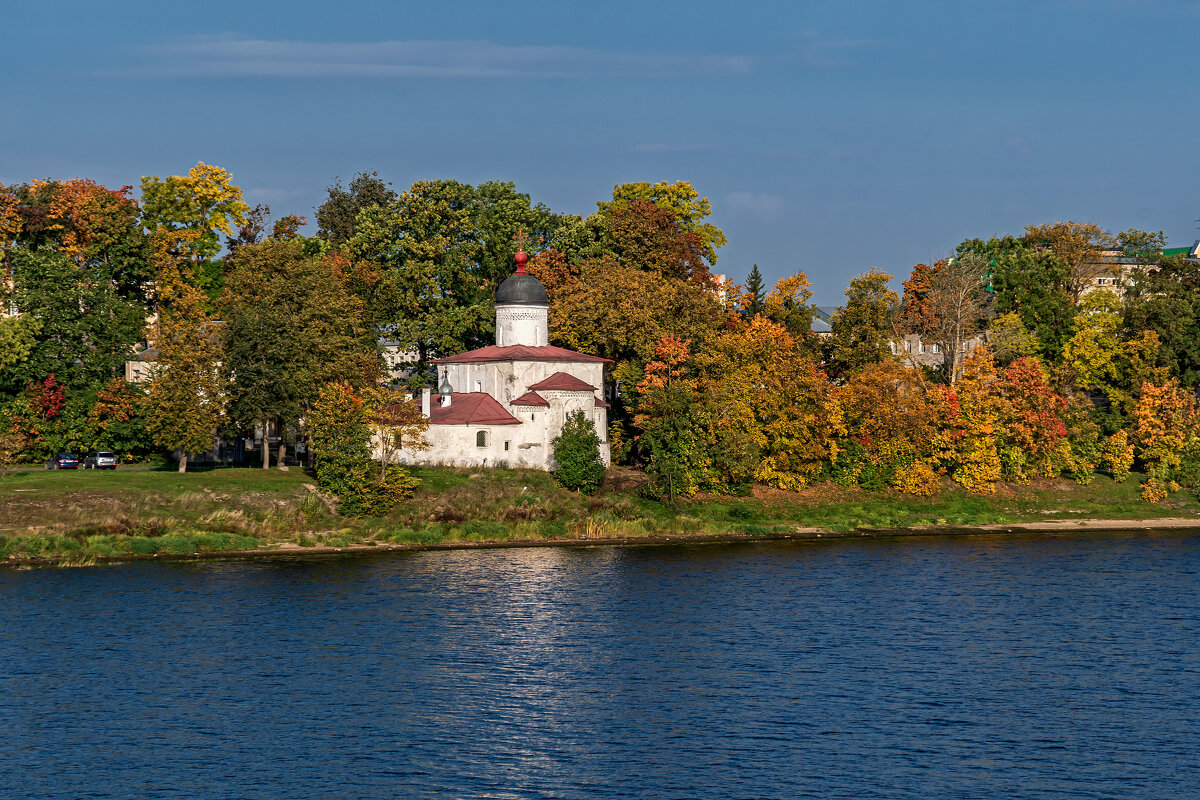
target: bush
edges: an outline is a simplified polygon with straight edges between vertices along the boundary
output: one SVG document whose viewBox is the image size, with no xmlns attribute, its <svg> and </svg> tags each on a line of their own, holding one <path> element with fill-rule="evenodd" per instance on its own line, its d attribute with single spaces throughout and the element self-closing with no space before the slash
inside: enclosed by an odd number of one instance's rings
<svg viewBox="0 0 1200 800">
<path fill-rule="evenodd" d="M 554 457 L 558 467 L 552 473 L 558 484 L 570 490 L 577 490 L 587 494 L 594 494 L 598 489 L 605 475 L 605 467 L 600 455 L 600 441 L 593 424 L 582 412 L 574 412 L 568 416 L 560 434 L 552 442 Z"/>
</svg>

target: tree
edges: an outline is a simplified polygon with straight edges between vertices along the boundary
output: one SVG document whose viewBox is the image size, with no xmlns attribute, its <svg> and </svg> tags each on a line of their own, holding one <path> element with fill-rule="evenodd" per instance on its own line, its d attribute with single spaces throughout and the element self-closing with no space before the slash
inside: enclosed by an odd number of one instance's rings
<svg viewBox="0 0 1200 800">
<path fill-rule="evenodd" d="M 832 336 L 827 341 L 829 370 L 833 376 L 845 376 L 869 364 L 892 358 L 890 345 L 895 335 L 893 325 L 899 303 L 898 297 L 888 286 L 891 276 L 873 269 L 852 279 L 846 292 L 847 302 L 832 318 Z"/>
<path fill-rule="evenodd" d="M 429 181 L 416 183 L 388 207 L 368 207 L 359 214 L 357 232 L 347 245 L 352 261 L 371 263 L 380 269 L 379 277 L 366 300 L 372 322 L 405 347 L 419 352 L 420 362 L 483 345 L 493 326 L 491 296 L 474 271 L 481 252 L 472 215 L 475 200 L 472 187 L 453 181 Z"/>
<path fill-rule="evenodd" d="M 1072 325 L 1073 335 L 1065 344 L 1063 352 L 1063 362 L 1073 373 L 1075 382 L 1081 389 L 1102 390 L 1112 385 L 1116 377 L 1116 360 L 1120 351 L 1119 330 L 1121 323 L 1121 301 L 1113 291 L 1099 290 L 1085 296 L 1082 305 L 1082 313 L 1075 318 Z"/>
<path fill-rule="evenodd" d="M 377 444 L 380 454 L 380 481 L 386 480 L 388 465 L 392 463 L 398 453 L 404 450 L 415 451 L 427 450 L 430 446 L 425 437 L 430 422 L 423 414 L 418 402 L 404 392 L 385 388 L 366 389 L 363 396 L 373 439 Z"/>
<path fill-rule="evenodd" d="M 1018 358 L 1037 355 L 1039 351 L 1039 343 L 1036 337 L 1026 329 L 1018 313 L 1011 311 L 995 316 L 987 328 L 987 341 L 998 365 L 1005 366 Z"/>
<path fill-rule="evenodd" d="M 1167 493 L 1178 488 L 1172 473 L 1180 467 L 1185 454 L 1194 454 L 1198 436 L 1195 398 L 1173 380 L 1159 386 L 1147 383 L 1141 388 L 1141 397 L 1135 410 L 1137 454 L 1145 466 L 1146 478 L 1142 485 L 1141 495 L 1147 502 L 1157 502 L 1165 498 Z"/>
<path fill-rule="evenodd" d="M 358 215 L 363 209 L 385 207 L 394 201 L 397 196 L 388 183 L 382 180 L 375 171 L 367 172 L 363 171 L 351 180 L 348 189 L 343 187 L 339 179 L 327 189 L 327 200 L 317 208 L 318 235 L 335 247 L 343 247 L 356 235 Z"/>
<path fill-rule="evenodd" d="M 762 300 L 762 314 L 783 328 L 799 343 L 806 343 L 813 338 L 812 330 L 813 308 L 810 303 L 813 293 L 805 272 L 798 272 L 779 279 L 773 288 Z"/>
<path fill-rule="evenodd" d="M 1200 265 L 1188 259 L 1162 258 L 1157 269 L 1147 270 L 1136 275 L 1126 293 L 1123 326 L 1128 331 L 1152 331 L 1156 333 L 1161 347 L 1159 354 L 1163 364 L 1186 386 L 1200 385 Z"/>
<path fill-rule="evenodd" d="M 112 276 L 103 261 L 90 259 L 80 264 L 64 252 L 47 244 L 35 248 L 19 247 L 12 254 L 15 305 L 30 321 L 15 324 L 14 338 L 24 340 L 25 359 L 8 364 L 3 383 L 11 389 L 55 371 L 67 384 L 80 388 L 104 383 L 119 372 L 142 332 L 147 312 L 138 297 L 123 296 L 116 288 Z M 27 346 L 30 335 L 33 339 L 32 346 Z"/>
<path fill-rule="evenodd" d="M 746 280 L 745 289 L 747 296 L 746 304 L 744 309 L 747 315 L 752 318 L 761 315 L 764 309 L 764 287 L 762 275 L 757 265 L 754 264 Z"/>
<path fill-rule="evenodd" d="M 1002 410 L 1001 429 L 1003 433 L 1001 445 L 1001 461 L 1005 477 L 1023 483 L 1029 482 L 1029 473 L 1050 477 L 1057 473 L 1059 461 L 1057 457 L 1068 432 L 1064 418 L 1068 403 L 1049 386 L 1045 370 L 1035 358 L 1021 358 L 1011 363 L 998 379 L 995 388 L 1005 403 Z"/>
<path fill-rule="evenodd" d="M 272 240 L 240 248 L 231 259 L 232 268 L 222 303 L 226 323 L 222 332 L 225 372 L 229 381 L 229 417 L 243 428 L 278 420 L 281 433 L 300 434 L 305 413 L 323 385 L 335 380 L 348 380 L 357 387 L 375 382 L 379 373 L 379 359 L 374 339 L 363 324 L 361 306 L 346 288 L 338 259 L 319 255 L 324 246 L 317 240 Z M 287 439 L 281 436 L 279 462 L 281 466 Z M 264 436 L 264 468 L 269 463 Z"/>
<path fill-rule="evenodd" d="M 601 217 L 611 215 L 614 211 L 637 201 L 648 201 L 660 208 L 670 211 L 676 218 L 683 234 L 696 234 L 701 255 L 710 267 L 716 264 L 718 249 L 727 243 L 727 238 L 720 229 L 705 220 L 711 215 L 711 205 L 708 198 L 701 198 L 696 190 L 689 182 L 683 181 L 672 183 L 663 181 L 656 183 L 639 182 L 614 185 L 613 200 L 598 203 Z"/>
<path fill-rule="evenodd" d="M 194 231 L 197 235 L 186 241 L 187 249 L 199 259 L 213 258 L 220 250 L 219 232 L 233 236 L 233 226 L 244 224 L 250 209 L 243 199 L 241 189 L 232 184 L 230 174 L 222 168 L 198 162 L 185 176 L 148 176 L 141 179 L 143 223 L 150 232 L 157 229 Z"/>
<path fill-rule="evenodd" d="M 35 348 L 41 327 L 39 320 L 27 315 L 14 317 L 0 315 L 0 373 L 25 361 Z M 0 296 L 1 303 L 4 297 Z"/>
<path fill-rule="evenodd" d="M 832 465 L 835 480 L 874 489 L 900 484 L 916 489 L 918 485 L 911 480 L 915 466 L 922 463 L 928 472 L 936 429 L 925 380 L 919 370 L 908 369 L 896 361 L 885 361 L 867 365 L 836 390 L 834 396 L 845 432 Z"/>
<path fill-rule="evenodd" d="M 689 281 L 704 289 L 715 289 L 715 281 L 704 259 L 703 241 L 699 233 L 686 231 L 670 209 L 660 207 L 648 200 L 635 199 L 612 207 L 608 211 L 606 229 L 609 246 L 621 264 L 663 277 Z"/>
<path fill-rule="evenodd" d="M 995 491 L 995 483 L 1002 476 L 999 449 L 1003 403 L 995 388 L 997 378 L 993 359 L 985 347 L 978 347 L 965 360 L 962 378 L 953 386 L 937 387 L 931 394 L 939 429 L 935 441 L 937 457 L 943 469 L 949 471 L 953 480 L 971 492 L 990 494 Z"/>
<path fill-rule="evenodd" d="M 965 342 L 977 334 L 988 311 L 988 299 L 984 289 L 984 277 L 988 270 L 988 259 L 980 254 L 969 252 L 940 263 L 932 275 L 926 301 L 932 333 L 941 345 L 944 356 L 946 380 L 954 384 L 959 374 Z"/>
<path fill-rule="evenodd" d="M 318 485 L 338 498 L 340 513 L 356 516 L 386 513 L 411 494 L 419 481 L 395 465 L 385 466 L 383 480 L 373 480 L 370 461 L 368 409 L 363 397 L 347 382 L 337 381 L 323 387 L 311 409 L 309 422 Z"/>
<path fill-rule="evenodd" d="M 188 253 L 197 233 L 192 231 L 168 231 L 160 229 L 153 237 L 153 251 L 158 270 L 158 286 L 163 303 L 157 338 L 159 357 L 149 385 L 146 406 L 146 424 L 156 445 L 165 449 L 180 451 L 178 472 L 186 472 L 188 454 L 204 452 L 211 448 L 216 430 L 221 420 L 224 386 L 219 374 L 220 344 L 214 325 L 204 312 L 204 294 L 191 282 Z"/>
<path fill-rule="evenodd" d="M 1115 274 L 1115 266 L 1105 255 L 1105 251 L 1117 247 L 1117 240 L 1105 230 L 1094 224 L 1067 221 L 1037 226 L 1031 225 L 1026 228 L 1025 240 L 1035 249 L 1042 252 L 1052 252 L 1066 265 L 1069 276 L 1067 283 L 1071 302 L 1077 305 L 1087 287 L 1094 285 L 1096 277 Z"/>
<path fill-rule="evenodd" d="M 581 410 L 568 414 L 560 433 L 551 441 L 556 467 L 553 473 L 555 480 L 564 488 L 590 495 L 598 490 L 605 474 L 605 468 L 600 453 L 600 439 L 591 420 Z"/>
<path fill-rule="evenodd" d="M 931 295 L 933 288 L 934 268 L 922 263 L 914 266 L 908 279 L 903 282 L 903 294 L 896 321 L 902 331 L 924 337 L 930 336 L 940 326 L 940 320 L 937 316 L 931 303 Z"/>
<path fill-rule="evenodd" d="M 687 376 L 690 342 L 668 335 L 660 339 L 654 350 L 654 358 L 646 364 L 642 380 L 636 388 L 633 423 L 640 430 L 638 445 L 646 460 L 646 471 L 654 487 L 674 505 L 676 495 L 689 496 L 695 493 L 702 479 L 703 463 L 702 444 L 695 416 L 695 380 Z"/>
<path fill-rule="evenodd" d="M 1016 312 L 1025 328 L 1037 337 L 1040 351 L 1049 362 L 1057 362 L 1066 339 L 1070 337 L 1070 325 L 1077 311 L 1072 298 L 1070 266 L 1052 251 L 1033 247 L 1025 241 L 1008 236 L 1001 239 L 992 239 L 986 242 L 976 239 L 963 242 L 956 250 L 959 255 L 974 251 L 990 260 L 990 284 L 995 297 L 994 313 Z"/>
</svg>

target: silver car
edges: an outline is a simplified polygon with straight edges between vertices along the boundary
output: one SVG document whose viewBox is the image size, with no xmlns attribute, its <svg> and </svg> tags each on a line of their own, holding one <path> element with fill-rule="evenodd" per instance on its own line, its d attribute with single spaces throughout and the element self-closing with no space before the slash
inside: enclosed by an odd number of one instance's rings
<svg viewBox="0 0 1200 800">
<path fill-rule="evenodd" d="M 105 451 L 93 451 L 83 460 L 83 465 L 84 469 L 110 469 L 115 470 L 117 465 L 117 459 L 114 453 Z"/>
</svg>

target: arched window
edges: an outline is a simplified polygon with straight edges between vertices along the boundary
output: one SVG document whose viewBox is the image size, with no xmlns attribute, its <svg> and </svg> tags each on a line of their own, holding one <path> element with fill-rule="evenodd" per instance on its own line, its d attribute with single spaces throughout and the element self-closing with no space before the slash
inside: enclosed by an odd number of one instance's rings
<svg viewBox="0 0 1200 800">
<path fill-rule="evenodd" d="M 477 432 L 476 439 L 476 446 L 482 448 L 487 446 L 487 431 L 481 430 Z"/>
</svg>

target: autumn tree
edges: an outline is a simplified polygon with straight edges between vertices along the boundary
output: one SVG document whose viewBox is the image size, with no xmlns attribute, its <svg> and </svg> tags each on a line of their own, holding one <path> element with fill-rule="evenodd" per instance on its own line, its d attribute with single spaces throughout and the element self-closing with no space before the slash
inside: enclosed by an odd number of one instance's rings
<svg viewBox="0 0 1200 800">
<path fill-rule="evenodd" d="M 384 387 L 367 388 L 363 394 L 366 412 L 366 418 L 371 430 L 372 438 L 380 455 L 380 481 L 386 480 L 388 465 L 394 462 L 399 454 L 404 451 L 414 452 L 426 450 L 430 446 L 425 436 L 429 423 L 428 418 L 424 416 L 418 401 L 408 393 Z"/>
<path fill-rule="evenodd" d="M 1196 405 L 1193 395 L 1181 388 L 1176 381 L 1172 380 L 1162 385 L 1145 384 L 1141 390 L 1141 397 L 1135 410 L 1136 427 L 1135 431 L 1136 453 L 1145 466 L 1146 480 L 1142 483 L 1141 495 L 1147 502 L 1158 502 L 1178 488 L 1174 474 L 1180 467 L 1185 456 L 1195 456 L 1198 433 Z"/>
<path fill-rule="evenodd" d="M 1011 363 L 1000 375 L 995 385 L 996 390 L 1003 402 L 999 429 L 1001 433 L 1000 454 L 1004 478 L 1027 484 L 1031 475 L 1052 476 L 1058 472 L 1060 449 L 1068 433 L 1064 419 L 1068 402 L 1053 390 L 1043 367 L 1035 358 L 1021 358 Z"/>
<path fill-rule="evenodd" d="M 189 453 L 201 453 L 210 449 L 222 417 L 224 389 L 218 366 L 221 355 L 219 336 L 212 321 L 204 312 L 205 296 L 192 281 L 190 257 L 198 233 L 194 231 L 169 231 L 161 229 L 153 235 L 153 253 L 161 302 L 157 340 L 159 357 L 149 385 L 146 403 L 146 423 L 155 443 L 165 449 L 179 452 L 178 470 L 185 473 Z"/>
<path fill-rule="evenodd" d="M 710 200 L 700 197 L 699 192 L 688 182 L 680 181 L 672 183 L 664 181 L 658 183 L 638 182 L 614 185 L 612 200 L 598 203 L 600 217 L 609 217 L 618 211 L 640 201 L 648 202 L 671 213 L 677 219 L 679 230 L 686 235 L 695 235 L 701 256 L 710 267 L 716 264 L 718 249 L 726 244 L 727 239 L 723 232 L 708 220 L 712 212 Z"/>
<path fill-rule="evenodd" d="M 988 259 L 980 254 L 968 252 L 960 256 L 940 262 L 931 277 L 929 288 L 925 301 L 929 311 L 930 333 L 941 346 L 944 357 L 944 369 L 947 382 L 954 383 L 959 375 L 966 342 L 977 335 L 982 327 L 989 310 L 989 299 L 984 289 L 984 281 L 989 265 Z"/>
<path fill-rule="evenodd" d="M 1066 284 L 1071 302 L 1077 305 L 1087 288 L 1095 284 L 1096 278 L 1105 275 L 1115 275 L 1115 265 L 1105 256 L 1105 251 L 1117 247 L 1117 239 L 1100 227 L 1091 223 L 1077 223 L 1069 221 L 1027 226 L 1024 240 L 1039 252 L 1051 252 L 1061 260 L 1066 267 L 1068 276 Z"/>
<path fill-rule="evenodd" d="M 811 285 L 804 272 L 798 272 L 779 279 L 771 290 L 762 298 L 761 314 L 783 328 L 802 346 L 809 344 L 813 337 L 812 331 L 813 307 L 810 302 L 813 294 Z"/>
<path fill-rule="evenodd" d="M 1018 358 L 1038 355 L 1039 343 L 1036 336 L 1026 329 L 1019 314 L 1013 311 L 1009 311 L 992 318 L 986 332 L 987 342 L 998 365 L 1005 366 Z"/>
<path fill-rule="evenodd" d="M 662 208 L 647 200 L 637 199 L 615 205 L 608 211 L 606 227 L 609 246 L 619 262 L 623 265 L 666 278 L 689 281 L 704 289 L 715 289 L 715 282 L 704 259 L 703 239 L 699 233 L 686 231 L 669 208 Z"/>
<path fill-rule="evenodd" d="M 838 446 L 838 453 L 831 466 L 834 478 L 840 482 L 878 489 L 897 484 L 914 493 L 923 494 L 934 484 L 931 461 L 936 430 L 933 410 L 930 405 L 927 385 L 920 371 L 906 368 L 896 360 L 871 363 L 848 378 L 845 384 L 833 392 L 845 433 Z"/>
<path fill-rule="evenodd" d="M 690 342 L 667 334 L 657 342 L 652 359 L 646 363 L 642 380 L 637 386 L 633 422 L 639 430 L 638 444 L 646 463 L 646 471 L 654 486 L 673 504 L 677 495 L 689 496 L 697 492 L 703 476 L 703 449 L 695 418 L 696 382 L 689 374 Z"/>
<path fill-rule="evenodd" d="M 891 359 L 891 343 L 896 335 L 894 323 L 900 300 L 888 286 L 891 276 L 874 269 L 852 279 L 845 293 L 847 301 L 832 318 L 832 334 L 827 341 L 829 372 L 835 376 L 845 376 L 869 364 Z"/>
<path fill-rule="evenodd" d="M 210 309 L 220 294 L 223 275 L 222 262 L 215 258 L 221 249 L 221 235 L 234 236 L 235 227 L 246 223 L 250 208 L 243 198 L 241 189 L 232 183 L 230 174 L 222 168 L 198 162 L 185 176 L 146 176 L 141 179 L 142 201 L 142 222 L 149 233 L 162 229 L 168 231 L 190 231 L 193 235 L 179 241 L 191 261 L 193 282 L 205 290 L 208 298 L 206 308 Z"/>
<path fill-rule="evenodd" d="M 953 480 L 971 492 L 990 494 L 995 491 L 995 482 L 1000 479 L 1002 467 L 999 452 L 1004 404 L 995 386 L 997 378 L 994 361 L 985 347 L 975 349 L 965 360 L 962 378 L 953 386 L 938 387 L 931 393 L 938 429 L 935 439 L 935 451 L 941 466 L 949 472 Z"/>
</svg>

